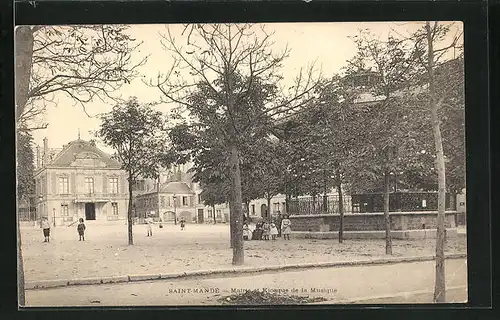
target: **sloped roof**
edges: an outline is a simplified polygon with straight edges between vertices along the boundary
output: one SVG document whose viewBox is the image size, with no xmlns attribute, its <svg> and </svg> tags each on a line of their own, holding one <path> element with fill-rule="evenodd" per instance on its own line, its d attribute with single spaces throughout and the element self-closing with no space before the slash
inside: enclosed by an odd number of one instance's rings
<svg viewBox="0 0 500 320">
<path fill-rule="evenodd" d="M 107 154 L 99 149 L 88 141 L 79 139 L 70 142 L 70 143 L 64 146 L 63 150 L 58 153 L 54 158 L 53 161 L 48 164 L 50 166 L 63 166 L 61 167 L 70 166 L 75 160 L 75 155 L 79 154 L 83 152 L 89 152 L 98 155 L 100 161 L 104 163 L 107 168 L 112 168 L 121 169 L 121 164 L 117 161 L 113 159 Z"/>
<path fill-rule="evenodd" d="M 185 182 L 176 181 L 174 182 L 170 182 L 160 188 L 160 192 L 162 193 L 179 194 L 196 194 L 191 189 Z"/>
</svg>

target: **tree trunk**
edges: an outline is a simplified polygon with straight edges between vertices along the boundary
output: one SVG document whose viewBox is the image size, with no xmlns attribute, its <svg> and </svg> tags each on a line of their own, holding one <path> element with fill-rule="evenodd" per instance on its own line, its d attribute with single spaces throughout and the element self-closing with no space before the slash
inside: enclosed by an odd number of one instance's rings
<svg viewBox="0 0 500 320">
<path fill-rule="evenodd" d="M 212 205 L 213 215 L 214 226 L 216 223 L 216 212 L 215 205 Z"/>
<path fill-rule="evenodd" d="M 326 174 L 324 169 L 323 172 L 323 184 L 324 188 L 323 193 L 324 193 L 323 198 L 323 213 L 326 214 L 328 213 L 328 203 L 327 192 L 328 194 L 326 179 Z"/>
<path fill-rule="evenodd" d="M 160 177 L 158 174 L 157 183 L 157 213 L 159 219 L 160 217 Z"/>
<path fill-rule="evenodd" d="M 267 215 L 266 219 L 268 219 L 268 221 L 271 217 L 271 199 L 272 197 L 269 192 L 267 195 Z"/>
<path fill-rule="evenodd" d="M 129 193 L 128 214 L 128 242 L 129 245 L 133 245 L 133 234 L 132 230 L 133 216 L 133 194 L 132 196 L 133 182 L 132 176 L 133 175 L 129 174 L 128 183 Z"/>
<path fill-rule="evenodd" d="M 250 202 L 248 201 L 246 201 L 245 204 L 247 215 L 247 219 L 250 220 Z"/>
<path fill-rule="evenodd" d="M 291 196 L 290 194 L 286 194 L 285 203 L 285 214 L 288 215 L 289 213 L 289 208 Z"/>
<path fill-rule="evenodd" d="M 33 30 L 31 26 L 20 26 L 15 29 L 15 57 L 16 64 L 15 68 L 16 80 L 16 122 L 18 122 L 23 112 L 28 99 L 28 94 L 30 85 L 32 66 L 32 62 L 34 38 Z"/>
<path fill-rule="evenodd" d="M 428 63 L 427 68 L 429 80 L 429 105 L 431 113 L 431 117 L 436 153 L 436 165 L 438 173 L 438 208 L 437 223 L 436 246 L 436 270 L 434 296 L 434 303 L 445 303 L 445 258 L 444 254 L 445 234 L 445 200 L 446 185 L 445 172 L 444 153 L 442 143 L 442 139 L 440 127 L 440 122 L 438 116 L 438 106 L 436 102 L 435 91 L 434 76 L 433 72 L 434 64 L 433 39 L 430 24 L 428 21 L 426 25 L 428 48 Z"/>
<path fill-rule="evenodd" d="M 232 192 L 234 196 L 233 201 L 234 208 L 231 213 L 231 219 L 234 220 L 234 228 L 232 232 L 234 238 L 233 253 L 233 258 L 232 265 L 242 265 L 244 262 L 243 231 L 242 201 L 241 180 L 238 150 L 234 143 L 231 147 L 231 182 Z"/>
<path fill-rule="evenodd" d="M 343 232 L 344 226 L 343 228 L 344 220 L 344 211 L 343 202 L 342 185 L 341 181 L 340 172 L 341 171 L 337 170 L 337 191 L 339 199 L 339 216 L 340 214 L 339 221 L 339 243 L 343 243 Z"/>
<path fill-rule="evenodd" d="M 235 230 L 236 228 L 234 216 L 234 190 L 231 190 L 230 195 L 229 203 L 230 213 L 229 217 L 230 221 L 230 248 L 234 248 Z M 214 212 L 214 222 L 215 220 L 215 210 Z"/>
<path fill-rule="evenodd" d="M 389 187 L 390 189 L 389 182 L 389 173 L 387 169 L 386 169 L 384 173 L 384 218 L 385 222 L 386 240 L 386 254 L 391 255 L 392 255 L 392 248 L 391 227 L 391 221 L 389 211 Z"/>
<path fill-rule="evenodd" d="M 20 228 L 19 217 L 19 213 L 17 216 L 17 235 L 18 257 L 18 305 L 21 306 L 25 306 L 25 291 L 24 270 L 23 263 L 21 235 Z"/>
</svg>

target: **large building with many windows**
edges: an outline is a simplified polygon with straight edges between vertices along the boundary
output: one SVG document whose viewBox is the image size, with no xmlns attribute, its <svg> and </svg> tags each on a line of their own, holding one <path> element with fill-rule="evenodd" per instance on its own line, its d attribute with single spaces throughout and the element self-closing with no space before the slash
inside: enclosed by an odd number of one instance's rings
<svg viewBox="0 0 500 320">
<path fill-rule="evenodd" d="M 78 139 L 70 142 L 61 149 L 49 149 L 47 138 L 44 138 L 43 150 L 36 149 L 36 168 L 34 176 L 36 185 L 36 209 L 38 219 L 43 216 L 47 217 L 52 225 L 66 225 L 76 222 L 79 218 L 83 218 L 87 221 L 97 220 L 102 221 L 125 220 L 127 215 L 128 197 L 128 187 L 125 173 L 118 162 L 96 147 L 94 143 Z"/>
</svg>

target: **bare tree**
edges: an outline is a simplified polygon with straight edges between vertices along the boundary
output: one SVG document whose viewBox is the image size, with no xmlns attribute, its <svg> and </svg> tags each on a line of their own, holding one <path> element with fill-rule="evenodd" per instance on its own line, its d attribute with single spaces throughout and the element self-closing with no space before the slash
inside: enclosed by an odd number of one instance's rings
<svg viewBox="0 0 500 320">
<path fill-rule="evenodd" d="M 445 166 L 446 158 L 444 151 L 441 124 L 447 108 L 457 108 L 463 101 L 463 65 L 461 40 L 462 34 L 459 28 L 450 40 L 446 41 L 447 36 L 449 35 L 453 25 L 427 21 L 423 28 L 415 32 L 412 36 L 414 44 L 414 54 L 415 58 L 425 70 L 422 80 L 423 86 L 426 90 L 416 95 L 417 104 L 423 105 L 425 110 L 430 114 L 429 126 L 432 130 L 436 155 L 435 165 L 438 179 L 438 203 L 436 249 L 436 270 L 434 296 L 434 302 L 445 303 L 445 259 L 444 250 L 446 233 L 445 222 L 446 176 L 446 170 Z"/>
<path fill-rule="evenodd" d="M 145 58 L 134 64 L 131 59 L 131 54 L 139 45 L 129 36 L 125 33 L 126 27 L 117 25 L 81 26 L 42 26 L 17 26 L 15 30 L 15 115 L 17 130 L 22 131 L 30 131 L 46 128 L 48 124 L 43 122 L 40 118 L 44 113 L 48 103 L 56 103 L 55 93 L 64 93 L 73 99 L 85 109 L 85 103 L 92 101 L 96 97 L 100 99 L 111 98 L 110 94 L 120 88 L 123 83 L 130 82 L 133 77 L 137 75 L 136 68 L 146 62 Z M 18 216 L 17 226 L 18 246 L 18 264 L 19 304 L 24 305 L 25 301 L 24 278 L 21 235 Z"/>
<path fill-rule="evenodd" d="M 240 146 L 245 143 L 266 132 L 266 126 L 273 118 L 292 112 L 309 101 L 317 85 L 314 66 L 300 71 L 293 85 L 287 91 L 280 85 L 283 77 L 280 71 L 284 61 L 289 54 L 288 47 L 278 53 L 273 52 L 272 34 L 261 28 L 248 24 L 231 24 L 201 25 L 186 25 L 183 33 L 187 39 L 186 46 L 180 46 L 170 31 L 163 38 L 162 42 L 166 50 L 172 54 L 174 61 L 170 69 L 148 84 L 158 88 L 162 92 L 166 102 L 173 102 L 187 108 L 193 118 L 211 128 L 216 142 L 226 151 L 231 179 L 231 189 L 230 200 L 233 204 L 231 212 L 231 232 L 234 238 L 233 245 L 233 264 L 240 265 L 244 263 L 242 231 L 243 223 L 240 159 Z M 204 101 L 190 99 L 202 86 L 206 93 Z"/>
<path fill-rule="evenodd" d="M 126 33 L 127 26 L 118 25 L 91 25 L 89 26 L 18 26 L 15 31 L 16 119 L 18 126 L 30 130 L 44 128 L 48 125 L 40 121 L 40 116 L 44 114 L 47 104 L 57 104 L 56 93 L 63 93 L 85 109 L 85 104 L 97 98 L 101 100 L 114 99 L 111 95 L 125 83 L 129 83 L 137 74 L 137 68 L 146 62 L 146 57 L 134 63 L 132 53 L 141 44 L 137 42 Z"/>
</svg>

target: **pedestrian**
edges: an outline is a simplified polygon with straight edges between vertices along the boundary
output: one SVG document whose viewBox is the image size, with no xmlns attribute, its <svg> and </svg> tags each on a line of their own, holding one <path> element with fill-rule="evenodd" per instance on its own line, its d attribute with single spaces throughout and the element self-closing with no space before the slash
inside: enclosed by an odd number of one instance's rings
<svg viewBox="0 0 500 320">
<path fill-rule="evenodd" d="M 281 237 L 281 224 L 283 217 L 280 211 L 278 210 L 277 216 L 276 225 L 278 232 L 278 233 L 277 237 Z"/>
<path fill-rule="evenodd" d="M 275 222 L 273 221 L 270 225 L 270 234 L 272 238 L 272 240 L 276 240 L 276 236 L 278 235 L 278 229 Z"/>
<path fill-rule="evenodd" d="M 41 223 L 41 227 L 43 230 L 44 238 L 45 238 L 44 242 L 50 242 L 50 224 L 47 217 L 43 217 Z"/>
<path fill-rule="evenodd" d="M 245 240 L 249 240 L 250 235 L 250 231 L 249 227 L 247 223 L 244 223 L 243 228 L 243 239 Z"/>
<path fill-rule="evenodd" d="M 145 220 L 145 221 L 147 225 L 147 237 L 152 236 L 152 226 L 153 222 L 151 218 L 151 217 L 148 216 Z"/>
<path fill-rule="evenodd" d="M 183 218 L 181 218 L 180 222 L 181 230 L 184 230 L 185 228 L 185 219 Z"/>
<path fill-rule="evenodd" d="M 79 236 L 79 241 L 85 241 L 84 237 L 84 233 L 86 228 L 83 218 L 80 218 L 79 221 L 79 225 L 78 223 L 77 229 Z"/>
<path fill-rule="evenodd" d="M 262 227 L 263 231 L 263 236 L 264 240 L 269 240 L 270 230 L 270 225 L 268 221 L 266 220 L 265 220 Z"/>
<path fill-rule="evenodd" d="M 286 239 L 290 240 L 291 228 L 291 222 L 287 215 L 285 216 L 283 220 L 282 219 L 281 228 L 282 234 L 284 239 L 286 240 Z"/>
</svg>

